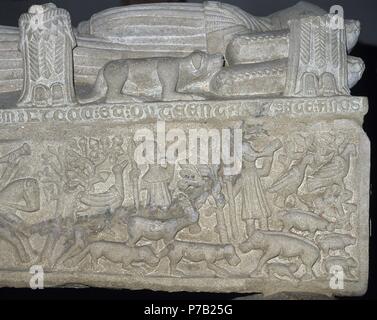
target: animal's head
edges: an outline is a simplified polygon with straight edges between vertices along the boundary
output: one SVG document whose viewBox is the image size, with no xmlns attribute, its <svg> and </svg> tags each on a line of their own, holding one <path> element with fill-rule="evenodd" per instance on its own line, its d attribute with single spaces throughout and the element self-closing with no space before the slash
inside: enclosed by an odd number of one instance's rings
<svg viewBox="0 0 377 320">
<path fill-rule="evenodd" d="M 210 85 L 212 78 L 224 67 L 224 57 L 220 54 L 210 54 L 200 51 L 195 51 L 183 59 L 182 60 L 179 65 L 179 77 L 176 88 L 177 92 L 197 94 L 204 94 L 210 92 Z"/>
<path fill-rule="evenodd" d="M 263 233 L 257 230 L 255 230 L 246 241 L 245 241 L 239 245 L 239 249 L 240 249 L 242 253 L 246 253 L 254 249 L 257 250 L 261 249 L 261 247 L 263 240 Z"/>
<path fill-rule="evenodd" d="M 183 179 L 180 181 L 185 183 L 186 187 L 199 187 L 203 185 L 204 184 L 204 180 L 197 169 L 192 166 L 184 166 L 180 172 L 179 173 L 180 178 Z"/>
<path fill-rule="evenodd" d="M 178 195 L 181 193 L 183 193 L 187 196 L 191 197 L 192 192 L 196 190 L 201 188 L 205 183 L 205 182 L 199 171 L 196 166 L 189 164 L 179 164 L 177 163 L 175 168 L 173 181 L 171 183 L 169 187 L 172 190 Z"/>
<path fill-rule="evenodd" d="M 84 223 L 86 227 L 92 234 L 96 234 L 100 233 L 109 227 L 109 223 L 111 218 L 107 212 L 106 214 L 102 215 L 102 214 L 88 218 L 88 220 Z"/>
<path fill-rule="evenodd" d="M 128 219 L 136 213 L 136 211 L 135 207 L 131 206 L 132 207 L 124 207 L 122 206 L 114 210 L 114 218 L 113 218 L 115 222 L 118 222 L 122 224 L 128 224 Z"/>
<path fill-rule="evenodd" d="M 253 247 L 252 243 L 248 240 L 245 241 L 239 245 L 239 248 L 242 253 L 246 253 L 252 250 L 253 248 Z"/>
<path fill-rule="evenodd" d="M 225 258 L 229 265 L 233 266 L 237 266 L 241 261 L 241 260 L 237 254 L 233 245 L 229 244 L 224 247 L 224 254 Z"/>
</svg>

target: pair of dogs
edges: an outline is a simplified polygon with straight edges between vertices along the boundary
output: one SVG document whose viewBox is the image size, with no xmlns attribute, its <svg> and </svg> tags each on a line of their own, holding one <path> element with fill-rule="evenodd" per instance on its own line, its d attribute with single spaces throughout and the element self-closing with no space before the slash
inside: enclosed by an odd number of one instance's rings
<svg viewBox="0 0 377 320">
<path fill-rule="evenodd" d="M 72 265 L 76 265 L 89 255 L 93 266 L 98 263 L 98 260 L 103 257 L 114 263 L 121 263 L 123 269 L 127 269 L 132 263 L 139 262 L 143 262 L 152 267 L 157 267 L 161 258 L 168 256 L 170 264 L 170 271 L 172 275 L 182 274 L 177 269 L 177 265 L 183 258 L 194 263 L 204 261 L 209 269 L 215 272 L 216 275 L 225 276 L 229 273 L 215 264 L 218 261 L 225 260 L 230 266 L 237 266 L 241 261 L 235 250 L 234 246 L 230 244 L 221 244 L 199 243 L 174 240 L 158 253 L 155 253 L 153 249 L 149 245 L 131 246 L 121 242 L 101 241 L 92 242 L 86 248 L 76 255 L 70 258 Z"/>
</svg>

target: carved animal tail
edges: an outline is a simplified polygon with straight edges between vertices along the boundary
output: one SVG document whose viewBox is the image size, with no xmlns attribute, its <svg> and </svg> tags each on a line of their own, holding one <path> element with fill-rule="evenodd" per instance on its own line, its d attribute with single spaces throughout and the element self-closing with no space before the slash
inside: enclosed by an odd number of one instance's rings
<svg viewBox="0 0 377 320">
<path fill-rule="evenodd" d="M 105 96 L 108 88 L 104 75 L 104 68 L 103 66 L 98 73 L 95 84 L 89 96 L 83 99 L 79 99 L 79 103 L 85 104 L 92 103 L 97 101 Z"/>
</svg>

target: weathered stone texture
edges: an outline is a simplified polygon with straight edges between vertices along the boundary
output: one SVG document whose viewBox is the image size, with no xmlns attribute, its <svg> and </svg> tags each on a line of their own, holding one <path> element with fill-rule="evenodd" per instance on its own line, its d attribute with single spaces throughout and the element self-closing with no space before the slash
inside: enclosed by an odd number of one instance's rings
<svg viewBox="0 0 377 320">
<path fill-rule="evenodd" d="M 68 13 L 51 4 L 31 7 L 20 19 L 20 29 L 0 27 L 0 71 L 0 93 L 0 286 L 29 287 L 31 266 L 42 266 L 45 273 L 44 286 L 88 286 L 175 291 L 198 291 L 279 294 L 289 292 L 313 295 L 341 296 L 362 295 L 368 286 L 369 198 L 370 145 L 361 125 L 368 110 L 367 98 L 350 96 L 350 89 L 362 76 L 364 65 L 360 59 L 348 55 L 359 35 L 359 22 L 345 20 L 343 29 L 333 24 L 334 16 L 308 4 L 302 4 L 267 17 L 255 17 L 233 6 L 211 2 L 204 4 L 164 4 L 156 4 L 109 9 L 80 24 L 77 30 L 72 30 Z M 219 163 L 201 153 L 202 163 L 192 163 L 190 157 L 197 146 L 197 138 L 212 151 L 217 142 L 222 151 Z M 225 162 L 225 150 L 232 151 L 233 163 Z M 152 155 L 154 162 L 144 163 L 139 160 L 147 154 Z M 184 148 L 188 159 L 179 158 Z M 234 171 L 238 162 L 241 170 Z"/>
</svg>

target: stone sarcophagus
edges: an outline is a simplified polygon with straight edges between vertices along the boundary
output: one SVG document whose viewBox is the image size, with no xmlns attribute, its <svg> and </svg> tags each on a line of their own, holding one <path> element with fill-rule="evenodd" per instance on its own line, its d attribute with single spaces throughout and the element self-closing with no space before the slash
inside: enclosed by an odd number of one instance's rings
<svg viewBox="0 0 377 320">
<path fill-rule="evenodd" d="M 19 30 L 6 27 L 0 28 L 0 68 L 8 67 L 8 76 L 0 80 L 0 133 L 0 285 L 14 287 L 37 286 L 42 276 L 44 286 L 88 286 L 175 291 L 243 292 L 270 294 L 278 292 L 305 292 L 335 296 L 364 295 L 368 285 L 369 195 L 369 141 L 362 129 L 363 118 L 368 109 L 367 98 L 350 96 L 350 89 L 362 76 L 364 65 L 361 59 L 348 56 L 359 35 L 359 23 L 350 19 L 338 24 L 340 18 L 309 4 L 301 4 L 267 17 L 255 17 L 231 5 L 209 2 L 204 4 L 158 4 L 115 8 L 99 13 L 72 30 L 68 13 L 52 4 L 33 6 L 20 20 Z M 9 59 L 14 48 L 20 48 L 11 65 Z"/>
</svg>

